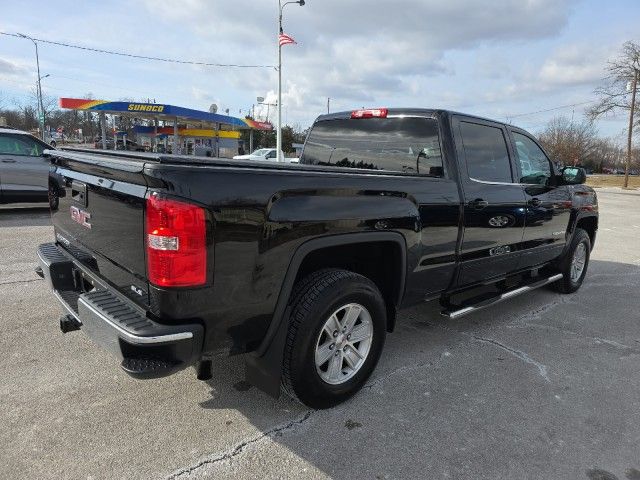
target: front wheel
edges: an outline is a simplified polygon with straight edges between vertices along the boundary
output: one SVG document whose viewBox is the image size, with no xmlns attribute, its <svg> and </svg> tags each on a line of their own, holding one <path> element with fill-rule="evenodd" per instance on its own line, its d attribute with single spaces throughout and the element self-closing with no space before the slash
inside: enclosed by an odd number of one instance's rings
<svg viewBox="0 0 640 480">
<path fill-rule="evenodd" d="M 357 392 L 364 384 L 376 366 L 384 344 L 386 328 L 386 309 L 382 295 L 376 285 L 366 277 L 346 270 L 330 269 L 316 272 L 301 280 L 294 290 L 291 313 L 283 363 L 283 389 L 292 397 L 313 408 L 328 408 L 344 401 Z"/>
<path fill-rule="evenodd" d="M 578 290 L 582 284 L 586 275 L 590 256 L 591 246 L 590 238 L 587 232 L 583 229 L 577 228 L 572 237 L 571 242 L 566 252 L 559 260 L 557 265 L 560 273 L 564 276 L 562 279 L 552 285 L 556 291 L 563 293 L 572 293 Z"/>
</svg>

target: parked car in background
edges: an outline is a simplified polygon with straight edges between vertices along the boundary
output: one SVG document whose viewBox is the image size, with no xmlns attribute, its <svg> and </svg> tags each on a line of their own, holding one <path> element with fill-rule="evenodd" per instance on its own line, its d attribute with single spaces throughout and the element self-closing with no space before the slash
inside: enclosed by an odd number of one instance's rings
<svg viewBox="0 0 640 480">
<path fill-rule="evenodd" d="M 136 142 L 126 138 L 126 145 L 122 138 L 117 138 L 116 150 L 138 151 L 142 152 L 145 151 L 144 146 L 139 144 Z M 103 149 L 102 139 L 101 135 L 94 138 L 94 149 Z M 114 150 L 114 142 L 113 137 L 106 137 L 106 150 Z"/>
<path fill-rule="evenodd" d="M 57 147 L 59 143 L 64 143 L 68 140 L 63 133 L 55 132 L 51 132 L 45 131 L 45 143 L 55 148 Z"/>
<path fill-rule="evenodd" d="M 277 160 L 276 149 L 274 148 L 262 148 L 257 150 L 250 154 L 241 155 L 237 155 L 232 158 L 235 160 L 242 160 L 261 161 L 268 160 L 275 161 Z M 282 158 L 284 158 L 284 155 L 281 151 Z"/>
<path fill-rule="evenodd" d="M 55 186 L 54 180 L 49 178 L 50 162 L 48 157 L 43 156 L 43 151 L 53 148 L 27 132 L 6 127 L 0 127 L 0 203 L 37 202 L 49 202 L 52 208 L 56 208 L 58 204 L 58 197 L 59 187 Z"/>
</svg>

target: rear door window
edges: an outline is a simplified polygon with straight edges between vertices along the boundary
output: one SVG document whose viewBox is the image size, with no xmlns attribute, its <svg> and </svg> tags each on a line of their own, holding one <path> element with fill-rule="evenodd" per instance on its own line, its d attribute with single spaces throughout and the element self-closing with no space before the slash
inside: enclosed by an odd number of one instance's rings
<svg viewBox="0 0 640 480">
<path fill-rule="evenodd" d="M 511 167 L 506 139 L 501 128 L 487 125 L 462 121 L 460 127 L 466 162 L 468 176 L 472 179 L 489 182 L 509 183 L 513 182 Z"/>
<path fill-rule="evenodd" d="M 390 117 L 386 118 L 340 119 L 320 121 L 315 124 L 306 143 L 299 163 L 326 166 L 383 171 L 422 175 L 443 176 L 444 172 L 437 120 L 431 118 L 413 117 Z"/>
</svg>

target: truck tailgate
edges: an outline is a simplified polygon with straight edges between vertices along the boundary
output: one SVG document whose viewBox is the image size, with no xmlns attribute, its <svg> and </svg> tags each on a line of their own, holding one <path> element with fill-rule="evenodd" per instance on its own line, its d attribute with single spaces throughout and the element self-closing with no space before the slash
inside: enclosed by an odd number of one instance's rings
<svg viewBox="0 0 640 480">
<path fill-rule="evenodd" d="M 60 199 L 58 208 L 51 213 L 57 242 L 84 264 L 138 304 L 148 305 L 148 284 L 146 276 L 144 238 L 144 212 L 147 184 L 143 173 L 144 161 L 139 159 L 115 159 L 77 153 L 64 152 L 55 157 L 55 171 L 51 174 L 60 186 Z"/>
</svg>

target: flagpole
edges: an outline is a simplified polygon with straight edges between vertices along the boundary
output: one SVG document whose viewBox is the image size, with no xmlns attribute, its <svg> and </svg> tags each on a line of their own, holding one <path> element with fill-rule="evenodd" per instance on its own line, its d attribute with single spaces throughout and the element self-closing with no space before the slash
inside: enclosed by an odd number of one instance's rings
<svg viewBox="0 0 640 480">
<path fill-rule="evenodd" d="M 278 109 L 277 120 L 277 139 L 276 141 L 277 159 L 280 163 L 285 159 L 281 157 L 282 145 L 282 45 L 280 40 L 280 36 L 278 36 L 278 94 L 277 105 Z M 278 33 L 283 35 L 282 20 L 282 14 L 284 6 L 291 3 L 296 3 L 301 6 L 305 6 L 305 0 L 288 1 L 282 4 L 282 0 L 279 0 L 279 14 Z"/>
<path fill-rule="evenodd" d="M 280 38 L 278 35 L 278 91 L 277 106 L 278 110 L 277 117 L 277 129 L 276 136 L 277 134 L 276 149 L 277 161 L 280 162 L 285 159 L 281 159 L 282 140 L 281 109 L 282 101 L 281 97 L 282 81 L 282 46 L 280 42 Z M 282 9 L 283 9 L 281 0 L 279 0 L 279 29 L 278 31 L 279 35 L 283 33 L 282 24 Z"/>
</svg>

